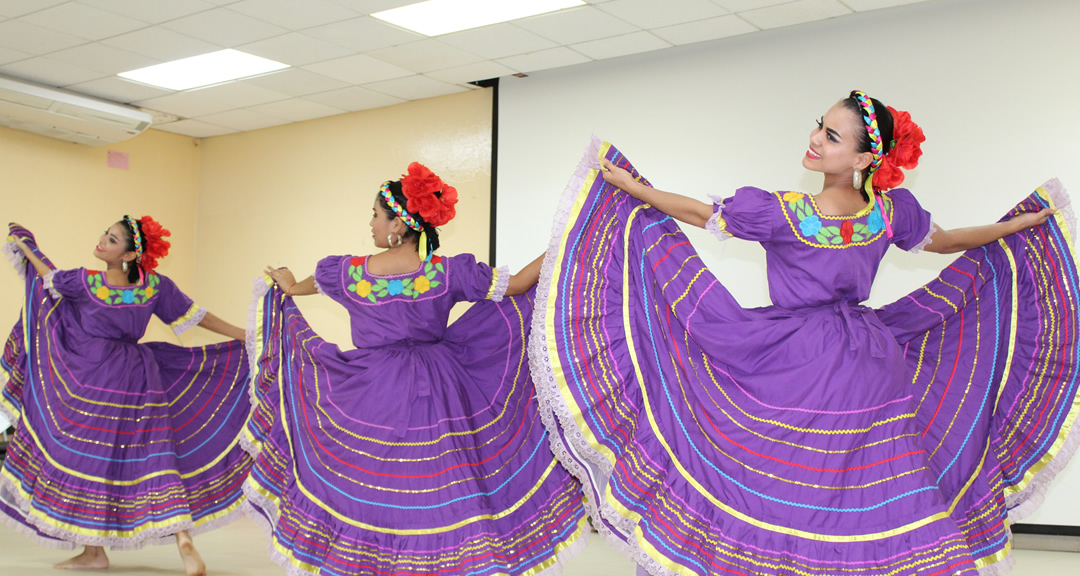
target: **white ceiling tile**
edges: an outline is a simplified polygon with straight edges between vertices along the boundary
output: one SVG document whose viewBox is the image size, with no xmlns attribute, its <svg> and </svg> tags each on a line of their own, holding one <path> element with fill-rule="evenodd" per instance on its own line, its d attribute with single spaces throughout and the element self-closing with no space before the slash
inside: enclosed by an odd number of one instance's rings
<svg viewBox="0 0 1080 576">
<path fill-rule="evenodd" d="M 347 87 L 347 83 L 305 70 L 297 68 L 292 68 L 242 80 L 242 83 L 251 84 L 293 96 L 299 96 L 327 91 Z"/>
<path fill-rule="evenodd" d="M 866 11 L 917 3 L 921 3 L 928 0 L 845 0 L 846 5 L 856 11 Z"/>
<path fill-rule="evenodd" d="M 326 0 L 244 0 L 234 4 L 230 4 L 229 8 L 256 18 L 293 30 L 299 30 L 355 17 L 358 13 Z"/>
<path fill-rule="evenodd" d="M 293 121 L 246 109 L 238 109 L 197 118 L 197 120 L 241 131 L 250 131 L 289 123 Z"/>
<path fill-rule="evenodd" d="M 239 82 L 229 82 L 191 91 L 188 92 L 194 96 L 204 97 L 237 108 L 241 108 L 288 99 L 291 96 L 272 90 Z"/>
<path fill-rule="evenodd" d="M 182 120 L 175 122 L 152 126 L 153 129 L 165 131 L 198 138 L 204 138 L 223 135 L 237 132 L 238 130 L 215 125 L 196 120 Z"/>
<path fill-rule="evenodd" d="M 591 41 L 570 46 L 574 50 L 596 60 L 622 56 L 671 47 L 671 44 L 647 32 L 637 32 L 621 36 Z"/>
<path fill-rule="evenodd" d="M 128 103 L 153 98 L 170 94 L 172 91 L 158 88 L 130 81 L 114 76 L 111 76 L 87 82 L 69 86 L 65 89 L 121 103 Z"/>
<path fill-rule="evenodd" d="M 199 0 L 79 0 L 83 4 L 90 5 L 107 11 L 136 19 L 147 23 L 156 24 L 213 8 L 215 5 Z"/>
<path fill-rule="evenodd" d="M 406 78 L 402 78 L 367 84 L 363 87 L 407 100 L 415 100 L 467 91 L 470 89 L 460 85 L 446 83 L 424 76 L 414 76 Z"/>
<path fill-rule="evenodd" d="M 371 50 L 423 40 L 425 36 L 399 29 L 370 17 L 361 17 L 329 24 L 304 30 L 304 34 L 330 42 L 360 52 L 365 52 Z"/>
<path fill-rule="evenodd" d="M 587 6 L 515 21 L 515 25 L 561 44 L 570 44 L 625 34 L 639 30 L 638 27 L 590 6 Z"/>
<path fill-rule="evenodd" d="M 413 75 L 413 72 L 362 54 L 351 56 L 304 66 L 307 70 L 352 84 L 362 84 Z"/>
<path fill-rule="evenodd" d="M 836 0 L 799 0 L 786 4 L 738 13 L 740 16 L 761 29 L 770 29 L 798 24 L 850 14 L 851 10 Z"/>
<path fill-rule="evenodd" d="M 84 39 L 38 26 L 19 20 L 11 20 L 0 23 L 0 45 L 34 55 L 40 55 L 87 43 Z"/>
<path fill-rule="evenodd" d="M 222 47 L 189 37 L 161 27 L 152 27 L 101 41 L 105 44 L 123 49 L 163 61 L 169 61 L 212 52 L 222 49 Z"/>
<path fill-rule="evenodd" d="M 707 0 L 666 0 L 659 2 L 652 0 L 615 0 L 600 5 L 599 9 L 637 26 L 643 29 L 649 29 L 716 17 L 727 14 L 727 10 Z"/>
<path fill-rule="evenodd" d="M 687 23 L 651 30 L 651 33 L 675 45 L 682 45 L 754 32 L 759 30 L 734 14 L 715 18 Z"/>
<path fill-rule="evenodd" d="M 465 83 L 499 77 L 513 74 L 517 71 L 492 61 L 484 61 L 479 63 L 427 73 L 426 76 L 450 83 Z"/>
<path fill-rule="evenodd" d="M 0 46 L 0 65 L 25 59 L 32 57 L 32 55 L 26 53 Z"/>
<path fill-rule="evenodd" d="M 196 92 L 179 92 L 168 95 L 134 102 L 135 105 L 189 118 L 222 112 L 234 108 L 232 105 L 218 102 Z"/>
<path fill-rule="evenodd" d="M 8 64 L 0 67 L 0 73 L 6 75 L 47 85 L 60 87 L 84 82 L 105 76 L 105 74 L 89 70 L 45 57 L 36 57 Z"/>
<path fill-rule="evenodd" d="M 284 35 L 241 46 L 237 49 L 245 52 L 294 66 L 299 66 L 334 59 L 353 54 L 352 50 L 298 33 L 289 33 Z"/>
<path fill-rule="evenodd" d="M 532 72 L 546 69 L 572 65 L 590 61 L 591 59 L 566 47 L 560 47 L 551 49 L 499 59 L 498 63 L 523 72 Z"/>
<path fill-rule="evenodd" d="M 336 4 L 343 6 L 361 14 L 369 14 L 382 11 L 417 3 L 417 0 L 330 0 Z"/>
<path fill-rule="evenodd" d="M 385 94 L 355 86 L 342 89 L 304 96 L 304 99 L 312 101 L 346 111 L 355 111 L 376 108 L 405 102 L 405 100 Z"/>
<path fill-rule="evenodd" d="M 712 2 L 732 12 L 739 12 L 788 3 L 793 0 L 712 0 Z"/>
<path fill-rule="evenodd" d="M 90 40 L 99 40 L 147 27 L 147 23 L 82 4 L 70 2 L 19 18 L 21 21 Z"/>
<path fill-rule="evenodd" d="M 503 23 L 476 29 L 440 36 L 439 40 L 467 51 L 489 59 L 493 59 L 543 50 L 556 47 L 556 43 L 508 23 Z"/>
<path fill-rule="evenodd" d="M 280 27 L 225 8 L 219 8 L 195 14 L 166 23 L 161 26 L 185 35 L 225 47 L 233 47 L 284 34 L 287 30 Z"/>
<path fill-rule="evenodd" d="M 343 110 L 307 100 L 297 98 L 253 107 L 249 109 L 262 113 L 295 121 L 301 121 L 344 113 Z"/>
<path fill-rule="evenodd" d="M 415 72 L 422 73 L 465 65 L 482 61 L 483 58 L 448 45 L 437 40 L 423 40 L 421 41 L 367 52 L 368 55 Z"/>
<path fill-rule="evenodd" d="M 27 14 L 45 9 L 53 6 L 67 2 L 69 0 L 2 0 L 0 3 L 0 16 L 10 18 L 15 18 Z"/>
<path fill-rule="evenodd" d="M 111 75 L 161 63 L 160 60 L 149 58 L 145 56 L 100 43 L 91 43 L 80 46 L 56 52 L 49 54 L 49 58 L 106 74 Z"/>
</svg>

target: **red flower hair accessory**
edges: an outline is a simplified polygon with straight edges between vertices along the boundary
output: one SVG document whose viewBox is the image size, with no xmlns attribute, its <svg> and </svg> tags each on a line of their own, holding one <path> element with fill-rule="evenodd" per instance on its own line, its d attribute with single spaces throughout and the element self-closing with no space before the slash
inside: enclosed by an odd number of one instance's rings
<svg viewBox="0 0 1080 576">
<path fill-rule="evenodd" d="M 881 191 L 893 189 L 901 184 L 906 179 L 902 169 L 912 169 L 916 167 L 922 154 L 921 145 L 926 139 L 922 129 L 912 121 L 909 113 L 888 107 L 892 115 L 894 124 L 893 133 L 894 138 L 890 150 L 883 158 L 882 166 L 873 174 L 873 186 L 875 190 Z"/>
<path fill-rule="evenodd" d="M 440 178 L 427 168 L 418 162 L 413 162 L 408 167 L 408 173 L 401 177 L 402 190 L 407 200 L 406 208 L 411 213 L 420 215 L 425 222 L 434 227 L 441 226 L 452 220 L 456 214 L 455 205 L 458 199 L 457 190 L 453 187 L 445 184 Z"/>
<path fill-rule="evenodd" d="M 141 257 L 141 265 L 144 270 L 151 271 L 157 267 L 159 259 L 163 258 L 168 254 L 171 244 L 163 238 L 171 235 L 170 231 L 164 228 L 150 216 L 143 216 L 139 221 L 143 237 L 143 251 Z"/>
</svg>

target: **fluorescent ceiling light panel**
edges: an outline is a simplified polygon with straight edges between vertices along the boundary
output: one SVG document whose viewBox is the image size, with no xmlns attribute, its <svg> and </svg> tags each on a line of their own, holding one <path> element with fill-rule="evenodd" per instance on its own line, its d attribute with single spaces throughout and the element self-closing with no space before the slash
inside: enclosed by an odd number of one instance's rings
<svg viewBox="0 0 1080 576">
<path fill-rule="evenodd" d="M 435 36 L 517 19 L 587 4 L 581 0 L 429 0 L 427 1 L 371 14 L 375 18 L 427 36 Z"/>
<path fill-rule="evenodd" d="M 118 74 L 120 77 L 150 85 L 175 90 L 182 90 L 215 84 L 289 68 L 289 65 L 231 49 L 226 49 Z"/>
</svg>

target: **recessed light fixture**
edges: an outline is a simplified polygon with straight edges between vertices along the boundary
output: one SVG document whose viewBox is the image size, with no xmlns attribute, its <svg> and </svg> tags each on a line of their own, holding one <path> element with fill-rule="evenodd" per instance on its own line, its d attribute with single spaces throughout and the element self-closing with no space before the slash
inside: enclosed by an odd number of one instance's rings
<svg viewBox="0 0 1080 576">
<path fill-rule="evenodd" d="M 118 74 L 120 77 L 150 85 L 175 90 L 183 90 L 215 84 L 289 68 L 289 65 L 231 49 L 218 51 L 164 63 Z"/>
<path fill-rule="evenodd" d="M 435 36 L 522 18 L 586 4 L 583 0 L 430 0 L 372 14 L 375 18 L 427 36 Z"/>
</svg>

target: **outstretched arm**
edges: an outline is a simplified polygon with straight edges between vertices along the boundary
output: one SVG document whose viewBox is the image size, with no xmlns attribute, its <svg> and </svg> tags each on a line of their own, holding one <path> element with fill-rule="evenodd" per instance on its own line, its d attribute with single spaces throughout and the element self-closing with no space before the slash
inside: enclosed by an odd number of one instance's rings
<svg viewBox="0 0 1080 576">
<path fill-rule="evenodd" d="M 1007 221 L 987 225 L 970 227 L 951 230 L 939 229 L 931 236 L 931 242 L 925 247 L 926 251 L 945 254 L 961 252 L 991 243 L 1006 236 L 1043 223 L 1056 212 L 1052 209 L 1047 208 L 1037 212 L 1021 214 Z"/>
<path fill-rule="evenodd" d="M 317 293 L 314 276 L 310 276 L 303 281 L 297 282 L 292 272 L 287 267 L 275 268 L 268 266 L 265 272 L 275 281 L 280 289 L 290 296 L 311 295 Z"/>
<path fill-rule="evenodd" d="M 541 255 L 517 273 L 511 276 L 505 295 L 512 296 L 523 294 L 537 284 L 545 254 Z"/>
<path fill-rule="evenodd" d="M 208 312 L 198 325 L 208 330 L 236 340 L 245 340 L 246 334 L 244 330 L 223 320 Z"/>
<path fill-rule="evenodd" d="M 703 229 L 713 214 L 713 209 L 711 205 L 692 198 L 651 188 L 637 181 L 625 170 L 614 165 L 608 159 L 602 159 L 601 164 L 601 173 L 606 182 L 619 188 L 636 198 L 645 202 L 664 213 L 680 221 Z"/>
<path fill-rule="evenodd" d="M 40 277 L 44 277 L 53 271 L 25 244 L 21 238 L 16 237 L 14 241 L 16 245 L 23 253 Z"/>
</svg>

